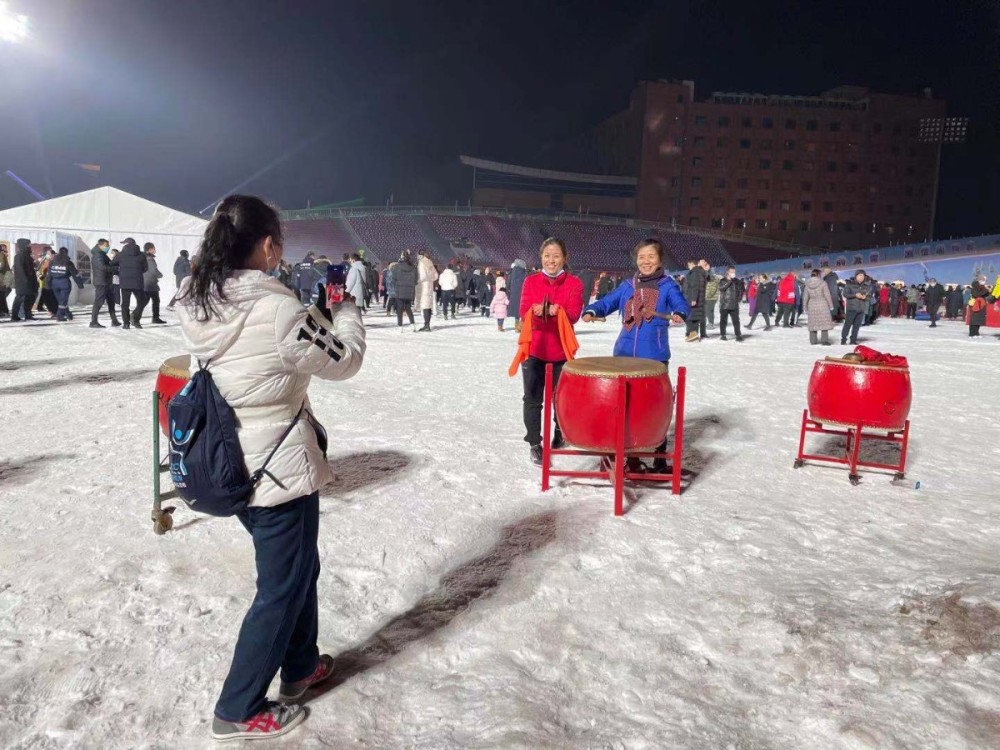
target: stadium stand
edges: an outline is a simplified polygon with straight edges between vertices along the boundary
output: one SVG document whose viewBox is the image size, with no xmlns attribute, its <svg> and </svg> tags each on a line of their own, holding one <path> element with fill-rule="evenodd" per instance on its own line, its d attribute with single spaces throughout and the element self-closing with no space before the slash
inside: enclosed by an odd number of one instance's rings
<svg viewBox="0 0 1000 750">
<path fill-rule="evenodd" d="M 563 215 L 541 215 L 501 216 L 490 213 L 462 214 L 446 209 L 415 208 L 408 214 L 405 209 L 392 213 L 354 209 L 339 214 L 340 218 L 286 217 L 285 223 L 290 257 L 301 257 L 308 250 L 330 254 L 355 251 L 359 243 L 380 260 L 392 260 L 404 249 L 416 250 L 428 246 L 439 256 L 445 247 L 452 254 L 438 259 L 447 263 L 456 255 L 468 257 L 477 263 L 508 267 L 517 258 L 530 262 L 544 237 L 559 236 L 567 243 L 573 267 L 617 271 L 631 268 L 631 250 L 639 240 L 650 236 L 660 238 L 667 252 L 666 264 L 671 270 L 684 268 L 686 261 L 705 258 L 715 267 L 790 256 L 792 250 L 765 248 L 704 233 L 675 231 L 671 227 L 585 220 Z M 731 247 L 737 258 L 726 250 Z"/>
<path fill-rule="evenodd" d="M 410 216 L 400 215 L 382 215 L 375 214 L 364 216 L 353 216 L 347 221 L 361 240 L 366 248 L 379 258 L 395 260 L 403 250 L 408 249 L 415 253 L 427 245 L 427 240 L 416 223 Z"/>
<path fill-rule="evenodd" d="M 284 250 L 289 258 L 300 259 L 308 252 L 314 252 L 317 256 L 324 254 L 330 258 L 339 260 L 343 254 L 355 252 L 359 249 L 359 245 L 341 219 L 317 219 L 309 221 L 292 221 L 283 223 L 284 241 Z"/>
</svg>

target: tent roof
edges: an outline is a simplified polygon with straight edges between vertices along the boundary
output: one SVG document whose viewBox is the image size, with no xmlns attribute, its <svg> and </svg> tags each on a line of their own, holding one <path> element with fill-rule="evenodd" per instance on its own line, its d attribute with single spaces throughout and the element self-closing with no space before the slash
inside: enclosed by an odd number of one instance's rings
<svg viewBox="0 0 1000 750">
<path fill-rule="evenodd" d="M 0 211 L 0 227 L 47 228 L 83 232 L 106 233 L 110 235 L 131 234 L 202 235 L 207 224 L 205 220 L 164 206 L 112 187 L 103 187 Z M 109 236 L 108 240 L 119 241 L 125 237 Z"/>
</svg>

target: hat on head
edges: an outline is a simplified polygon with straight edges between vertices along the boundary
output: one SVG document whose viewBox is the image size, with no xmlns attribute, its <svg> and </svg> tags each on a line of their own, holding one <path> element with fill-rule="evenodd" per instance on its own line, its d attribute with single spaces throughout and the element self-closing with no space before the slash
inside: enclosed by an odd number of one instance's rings
<svg viewBox="0 0 1000 750">
<path fill-rule="evenodd" d="M 128 237 L 123 240 L 119 243 L 123 246 L 130 244 L 134 244 L 135 240 L 131 237 Z"/>
</svg>

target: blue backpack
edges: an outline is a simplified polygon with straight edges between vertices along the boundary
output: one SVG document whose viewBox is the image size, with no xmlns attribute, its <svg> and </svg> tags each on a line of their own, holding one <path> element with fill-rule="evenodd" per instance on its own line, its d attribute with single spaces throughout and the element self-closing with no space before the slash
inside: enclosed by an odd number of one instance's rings
<svg viewBox="0 0 1000 750">
<path fill-rule="evenodd" d="M 171 479 L 179 496 L 190 509 L 215 516 L 232 516 L 245 509 L 256 486 L 265 474 L 281 487 L 283 485 L 265 468 L 303 414 L 301 408 L 259 469 L 248 475 L 237 431 L 237 422 L 233 409 L 221 395 L 205 365 L 199 361 L 199 369 L 178 395 L 169 402 L 168 411 L 170 430 L 169 441 L 170 445 L 169 462 Z"/>
</svg>

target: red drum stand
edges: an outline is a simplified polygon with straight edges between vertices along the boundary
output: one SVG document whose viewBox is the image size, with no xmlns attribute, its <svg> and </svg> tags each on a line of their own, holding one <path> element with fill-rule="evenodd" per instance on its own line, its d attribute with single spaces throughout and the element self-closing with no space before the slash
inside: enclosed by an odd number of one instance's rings
<svg viewBox="0 0 1000 750">
<path fill-rule="evenodd" d="M 552 365 L 546 365 L 543 422 L 542 492 L 550 490 L 551 477 L 606 479 L 614 486 L 614 512 L 616 516 L 624 515 L 624 485 L 626 481 L 660 484 L 670 483 L 672 495 L 680 495 L 681 489 L 684 431 L 684 417 L 686 382 L 686 367 L 678 368 L 676 388 L 674 392 L 674 441 L 672 453 L 626 449 L 626 419 L 629 409 L 630 390 L 627 376 L 617 376 L 617 402 L 609 419 L 609 427 L 614 430 L 615 453 L 611 454 L 590 450 L 552 448 L 553 378 Z M 593 456 L 601 459 L 600 468 L 594 471 L 560 470 L 553 468 L 553 456 Z M 627 458 L 663 459 L 672 462 L 668 473 L 636 473 L 625 470 Z"/>
<path fill-rule="evenodd" d="M 910 423 L 907 418 L 902 429 L 882 432 L 873 432 L 860 423 L 850 426 L 832 425 L 821 423 L 810 417 L 808 409 L 803 409 L 798 452 L 792 467 L 800 469 L 807 461 L 829 463 L 849 467 L 849 480 L 854 486 L 860 482 L 859 467 L 890 471 L 894 472 L 894 479 L 900 480 L 905 478 L 905 467 L 908 447 Z M 863 440 L 886 442 L 901 445 L 901 450 L 898 464 L 894 465 L 862 461 L 859 456 Z M 846 448 L 843 456 L 830 456 L 805 453 L 805 442 L 807 433 L 834 435 L 846 437 Z"/>
</svg>

